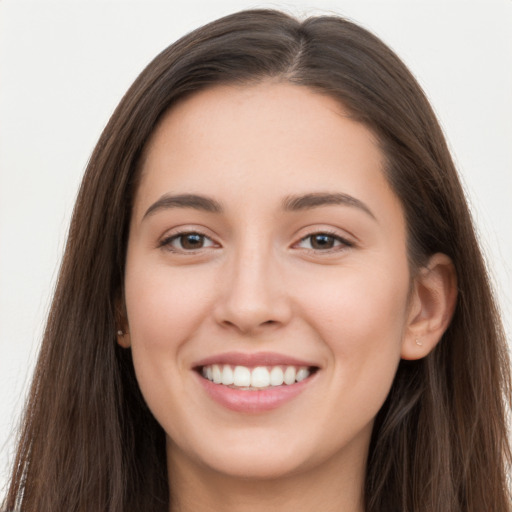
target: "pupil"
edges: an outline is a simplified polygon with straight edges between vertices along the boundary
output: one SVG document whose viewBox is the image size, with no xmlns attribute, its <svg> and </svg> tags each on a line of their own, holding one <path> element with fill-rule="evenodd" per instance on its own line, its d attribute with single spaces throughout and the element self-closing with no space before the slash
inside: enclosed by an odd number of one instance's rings
<svg viewBox="0 0 512 512">
<path fill-rule="evenodd" d="M 181 241 L 183 249 L 196 249 L 201 247 L 203 243 L 203 236 L 198 234 L 189 234 L 182 237 L 182 241 Z"/>
<path fill-rule="evenodd" d="M 334 243 L 334 240 L 332 236 L 323 234 L 325 235 L 319 234 L 321 235 L 314 235 L 312 239 L 312 247 L 316 249 L 321 249 L 332 248 Z"/>
</svg>

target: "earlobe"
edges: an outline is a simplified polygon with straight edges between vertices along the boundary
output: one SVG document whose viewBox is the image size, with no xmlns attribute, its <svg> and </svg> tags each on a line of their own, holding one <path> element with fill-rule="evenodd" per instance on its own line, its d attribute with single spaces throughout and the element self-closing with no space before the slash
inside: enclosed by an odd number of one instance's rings
<svg viewBox="0 0 512 512">
<path fill-rule="evenodd" d="M 129 348 L 131 345 L 130 336 L 128 332 L 121 329 L 118 329 L 116 334 L 117 334 L 117 344 L 124 348 Z"/>
<path fill-rule="evenodd" d="M 433 350 L 450 324 L 455 308 L 457 296 L 457 278 L 454 266 L 450 258 L 446 254 L 437 253 L 430 258 L 427 265 L 420 270 L 414 280 L 414 287 L 411 299 L 410 314 L 403 341 L 401 355 L 403 359 L 413 360 L 423 358 Z"/>
<path fill-rule="evenodd" d="M 131 345 L 130 334 L 129 336 L 127 317 L 126 313 L 126 309 L 124 305 L 124 300 L 119 297 L 116 301 L 115 305 L 115 309 L 116 325 L 118 326 L 116 332 L 116 337 L 118 345 L 124 348 L 129 348 Z"/>
</svg>

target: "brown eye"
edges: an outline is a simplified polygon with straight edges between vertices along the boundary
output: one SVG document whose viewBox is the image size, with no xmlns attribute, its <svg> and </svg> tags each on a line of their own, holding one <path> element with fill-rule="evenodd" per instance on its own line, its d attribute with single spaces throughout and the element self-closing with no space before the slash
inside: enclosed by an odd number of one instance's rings
<svg viewBox="0 0 512 512">
<path fill-rule="evenodd" d="M 184 252 L 198 250 L 215 246 L 214 242 L 209 238 L 203 234 L 192 232 L 187 233 L 180 233 L 172 236 L 166 239 L 161 243 L 161 247 L 167 247 L 169 250 L 177 252 Z"/>
<path fill-rule="evenodd" d="M 322 234 L 315 234 L 310 237 L 310 244 L 313 249 L 329 249 L 334 247 L 336 240 L 332 235 Z"/>
<path fill-rule="evenodd" d="M 302 248 L 318 251 L 326 251 L 334 249 L 340 249 L 341 250 L 347 247 L 351 247 L 353 244 L 346 240 L 336 235 L 321 232 L 309 235 L 305 237 L 299 242 L 298 246 Z"/>
<path fill-rule="evenodd" d="M 191 250 L 202 248 L 204 246 L 205 236 L 195 233 L 189 233 L 191 234 L 180 235 L 178 239 L 182 249 Z"/>
</svg>

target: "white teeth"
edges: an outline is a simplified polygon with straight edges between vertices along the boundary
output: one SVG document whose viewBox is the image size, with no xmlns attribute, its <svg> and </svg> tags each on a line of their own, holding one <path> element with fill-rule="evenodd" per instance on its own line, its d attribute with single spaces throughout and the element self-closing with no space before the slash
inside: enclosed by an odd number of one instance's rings
<svg viewBox="0 0 512 512">
<path fill-rule="evenodd" d="M 251 372 L 249 368 L 241 366 L 236 366 L 234 370 L 234 385 L 238 387 L 249 387 L 251 384 Z"/>
<path fill-rule="evenodd" d="M 233 387 L 258 389 L 270 387 L 274 386 L 289 385 L 299 382 L 309 377 L 311 373 L 307 367 L 281 366 L 268 367 L 262 366 L 251 368 L 243 366 L 237 366 L 212 364 L 212 365 L 204 366 L 201 370 L 203 377 L 215 383 Z"/>
<path fill-rule="evenodd" d="M 290 366 L 288 367 L 287 367 L 284 373 L 284 383 L 288 385 L 292 385 L 295 381 L 296 373 L 295 367 L 291 366 Z"/>
<path fill-rule="evenodd" d="M 251 377 L 251 387 L 262 388 L 270 386 L 270 374 L 266 367 L 257 367 L 252 370 Z"/>
<path fill-rule="evenodd" d="M 281 367 L 278 366 L 273 368 L 272 369 L 270 373 L 270 385 L 274 386 L 278 386 L 283 384 L 284 380 L 284 375 L 283 371 Z"/>
<path fill-rule="evenodd" d="M 310 371 L 306 368 L 300 368 L 297 372 L 296 376 L 295 378 L 297 382 L 299 382 L 305 379 L 310 375 Z"/>
<path fill-rule="evenodd" d="M 215 365 L 212 366 L 212 379 L 214 383 L 219 384 L 221 383 L 222 379 L 222 374 L 221 370 L 219 366 L 215 364 Z"/>
<path fill-rule="evenodd" d="M 230 385 L 234 383 L 234 378 L 233 371 L 229 365 L 224 365 L 222 372 L 222 379 L 221 381 L 223 385 Z"/>
</svg>

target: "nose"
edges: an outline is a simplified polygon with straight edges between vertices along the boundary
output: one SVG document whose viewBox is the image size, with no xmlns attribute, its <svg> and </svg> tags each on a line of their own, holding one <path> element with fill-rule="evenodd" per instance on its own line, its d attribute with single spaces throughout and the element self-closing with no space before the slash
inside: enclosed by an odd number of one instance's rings
<svg viewBox="0 0 512 512">
<path fill-rule="evenodd" d="M 238 253 L 231 261 L 227 262 L 223 273 L 215 310 L 216 321 L 220 325 L 234 329 L 244 334 L 253 335 L 282 326 L 288 323 L 292 314 L 292 309 L 283 278 L 283 273 L 270 251 L 262 251 L 251 250 Z"/>
</svg>

